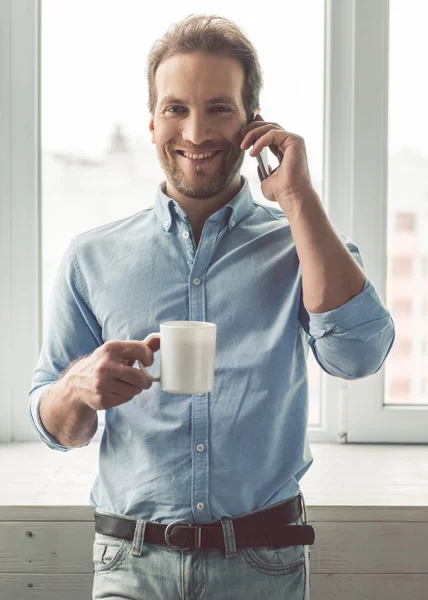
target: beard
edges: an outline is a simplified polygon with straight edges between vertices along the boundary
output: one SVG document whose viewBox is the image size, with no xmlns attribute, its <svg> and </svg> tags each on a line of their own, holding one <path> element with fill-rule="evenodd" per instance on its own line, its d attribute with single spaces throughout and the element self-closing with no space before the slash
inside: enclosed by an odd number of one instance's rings
<svg viewBox="0 0 428 600">
<path fill-rule="evenodd" d="M 245 152 L 239 148 L 232 148 L 230 154 L 222 150 L 220 156 L 215 159 L 219 161 L 214 173 L 211 167 L 206 168 L 203 164 L 192 167 L 190 175 L 187 175 L 185 169 L 180 168 L 178 164 L 178 155 L 173 144 L 166 144 L 163 148 L 157 150 L 159 162 L 170 184 L 180 193 L 187 197 L 194 198 L 211 198 L 221 193 L 227 189 L 236 176 L 240 171 L 245 157 Z M 183 160 L 187 160 L 183 156 Z"/>
</svg>

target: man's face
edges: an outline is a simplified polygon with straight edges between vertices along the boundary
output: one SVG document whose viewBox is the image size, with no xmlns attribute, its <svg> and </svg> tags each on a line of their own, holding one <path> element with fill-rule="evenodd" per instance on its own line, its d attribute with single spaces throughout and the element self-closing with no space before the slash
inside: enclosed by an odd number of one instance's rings
<svg viewBox="0 0 428 600">
<path fill-rule="evenodd" d="M 201 54 L 180 54 L 169 58 L 160 64 L 156 73 L 157 102 L 150 124 L 152 140 L 156 145 L 159 161 L 170 184 L 180 193 L 190 198 L 210 198 L 223 192 L 239 175 L 245 153 L 240 148 L 242 137 L 241 131 L 247 122 L 242 96 L 244 74 L 241 64 L 235 59 L 209 56 Z M 207 152 L 210 157 L 194 158 Z"/>
</svg>

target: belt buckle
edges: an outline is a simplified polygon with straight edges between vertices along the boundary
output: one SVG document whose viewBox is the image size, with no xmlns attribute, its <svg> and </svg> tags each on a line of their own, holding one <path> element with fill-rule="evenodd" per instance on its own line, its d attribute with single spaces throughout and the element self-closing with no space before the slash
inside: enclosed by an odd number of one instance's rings
<svg viewBox="0 0 428 600">
<path fill-rule="evenodd" d="M 166 527 L 165 532 L 165 540 L 168 547 L 174 550 L 187 550 L 201 548 L 201 526 L 195 526 L 186 522 L 180 521 L 170 522 Z M 172 529 L 178 525 L 185 525 L 195 529 L 195 545 L 186 547 L 183 548 L 175 545 L 171 542 Z"/>
</svg>

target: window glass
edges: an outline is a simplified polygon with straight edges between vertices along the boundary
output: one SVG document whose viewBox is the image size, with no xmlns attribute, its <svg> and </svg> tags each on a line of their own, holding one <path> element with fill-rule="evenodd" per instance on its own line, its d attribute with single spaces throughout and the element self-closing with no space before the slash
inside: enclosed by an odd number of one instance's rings
<svg viewBox="0 0 428 600">
<path fill-rule="evenodd" d="M 428 102 L 428 89 L 427 78 L 421 75 L 426 71 L 426 57 L 428 53 L 428 39 L 426 35 L 426 24 L 428 20 L 428 4 L 422 0 L 390 0 L 389 68 L 388 191 L 387 302 L 392 312 L 396 328 L 396 340 L 385 366 L 386 379 L 385 400 L 386 404 L 428 404 L 428 396 L 426 386 L 428 326 L 427 306 L 428 302 L 428 122 L 427 110 Z"/>
</svg>

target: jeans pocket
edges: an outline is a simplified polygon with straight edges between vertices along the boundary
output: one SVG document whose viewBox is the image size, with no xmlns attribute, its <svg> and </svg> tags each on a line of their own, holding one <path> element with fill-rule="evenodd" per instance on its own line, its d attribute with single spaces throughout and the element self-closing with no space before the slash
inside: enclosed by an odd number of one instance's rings
<svg viewBox="0 0 428 600">
<path fill-rule="evenodd" d="M 93 547 L 93 560 L 95 573 L 102 573 L 109 572 L 119 567 L 131 552 L 132 548 L 132 543 L 127 540 L 125 540 L 96 532 Z"/>
<path fill-rule="evenodd" d="M 294 545 L 292 546 L 286 546 L 278 548 L 268 547 L 259 547 L 245 548 L 240 551 L 245 561 L 252 568 L 267 575 L 283 575 L 297 571 L 304 568 L 305 560 L 304 545 Z M 304 524 L 300 516 L 297 521 L 289 524 L 288 526 Z"/>
</svg>

